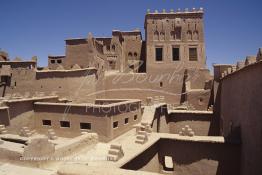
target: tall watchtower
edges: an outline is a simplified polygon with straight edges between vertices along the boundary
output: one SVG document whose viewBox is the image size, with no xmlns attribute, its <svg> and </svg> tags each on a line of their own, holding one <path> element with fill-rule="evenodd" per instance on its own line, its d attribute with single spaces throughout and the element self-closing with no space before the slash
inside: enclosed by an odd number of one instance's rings
<svg viewBox="0 0 262 175">
<path fill-rule="evenodd" d="M 175 69 L 179 69 L 192 68 L 197 69 L 206 67 L 205 45 L 204 38 L 203 13 L 203 8 L 197 9 L 193 8 L 192 10 L 185 9 L 184 12 L 178 9 L 177 11 L 171 10 L 167 13 L 164 9 L 161 13 L 157 11 L 153 12 L 148 11 L 145 17 L 145 22 L 144 24 L 146 40 L 147 69 L 147 73 L 151 73 L 158 72 L 160 68 L 163 71 L 171 71 Z"/>
</svg>

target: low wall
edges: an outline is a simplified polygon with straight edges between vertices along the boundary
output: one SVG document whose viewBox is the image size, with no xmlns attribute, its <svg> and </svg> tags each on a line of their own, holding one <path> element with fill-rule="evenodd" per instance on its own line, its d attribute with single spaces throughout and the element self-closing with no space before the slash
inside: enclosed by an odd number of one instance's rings
<svg viewBox="0 0 262 175">
<path fill-rule="evenodd" d="M 47 102 L 51 101 L 55 102 L 58 101 L 58 97 L 56 96 L 47 96 L 45 97 L 39 97 L 23 99 L 17 99 L 9 100 L 5 101 L 6 105 L 9 107 L 9 111 L 10 119 L 12 119 L 24 113 L 29 111 L 33 111 L 33 106 L 34 102 L 38 101 Z"/>
<path fill-rule="evenodd" d="M 195 135 L 204 136 L 208 136 L 210 131 L 210 125 L 213 115 L 213 113 L 208 111 L 186 111 L 180 110 L 182 111 L 176 110 L 170 112 L 168 118 L 169 132 L 173 134 L 179 134 L 179 132 L 183 130 L 180 130 L 186 126 L 184 125 L 189 125 L 190 128 L 194 131 Z"/>
<path fill-rule="evenodd" d="M 97 70 L 94 68 L 87 68 L 85 69 L 69 70 L 50 70 L 36 71 L 36 78 L 37 80 L 41 79 L 50 78 L 61 78 L 74 77 L 78 77 L 91 75 L 96 73 Z"/>
<path fill-rule="evenodd" d="M 140 170 L 165 174 L 168 171 L 164 171 L 165 162 L 164 161 L 165 156 L 171 157 L 174 166 L 174 170 L 170 170 L 169 173 L 180 175 L 204 175 L 225 175 L 240 174 L 240 146 L 236 145 L 219 142 L 211 141 L 201 141 L 201 138 L 197 141 L 193 139 L 191 140 L 180 140 L 168 138 L 161 138 L 161 139 L 135 158 L 127 163 L 121 168 L 135 170 Z"/>
<path fill-rule="evenodd" d="M 0 107 L 0 124 L 7 126 L 10 124 L 9 112 L 9 108 L 7 107 Z"/>
</svg>

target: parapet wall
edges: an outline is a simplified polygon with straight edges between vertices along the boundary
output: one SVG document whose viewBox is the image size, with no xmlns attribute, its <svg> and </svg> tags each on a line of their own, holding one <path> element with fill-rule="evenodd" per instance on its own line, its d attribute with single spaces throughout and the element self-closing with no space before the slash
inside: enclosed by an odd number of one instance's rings
<svg viewBox="0 0 262 175">
<path fill-rule="evenodd" d="M 180 140 L 178 136 L 172 136 L 172 139 L 169 134 L 165 134 L 165 137 L 161 137 L 159 140 L 129 162 L 122 166 L 123 169 L 138 170 L 159 173 L 171 173 L 181 175 L 189 175 L 193 174 L 200 175 L 204 174 L 207 175 L 226 175 L 239 174 L 240 169 L 239 162 L 240 155 L 239 152 L 239 145 L 229 144 L 219 141 L 218 142 L 219 138 L 213 137 L 199 137 L 190 139 L 186 138 Z M 171 167 L 170 169 L 166 168 L 167 162 L 165 162 L 165 157 L 169 157 L 171 161 L 167 164 L 173 164 L 173 170 Z"/>
<path fill-rule="evenodd" d="M 47 102 L 54 102 L 58 101 L 58 97 L 56 96 L 47 96 L 45 97 L 39 97 L 23 99 L 15 99 L 3 101 L 5 102 L 5 104 L 9 107 L 8 111 L 9 109 L 10 120 L 22 114 L 23 113 L 30 111 L 33 111 L 34 109 L 33 104 L 34 106 L 34 102 L 38 101 Z"/>
<path fill-rule="evenodd" d="M 231 141 L 242 141 L 241 152 L 241 174 L 262 174 L 262 166 L 256 166 L 262 156 L 261 148 L 262 144 L 262 134 L 261 136 L 262 120 L 261 116 L 262 112 L 261 110 L 262 102 L 262 81 L 261 77 L 262 73 L 262 62 L 258 60 L 258 62 L 248 65 L 232 73 L 225 76 L 221 79 L 221 117 L 221 133 Z"/>
<path fill-rule="evenodd" d="M 23 97 L 24 96 L 37 96 L 42 93 L 45 95 L 58 95 L 59 97 L 66 98 L 75 102 L 93 102 L 96 97 L 95 90 L 96 92 L 96 83 L 97 79 L 96 74 L 96 69 L 92 68 L 83 69 L 77 70 L 50 70 L 36 71 L 32 69 L 28 70 L 20 69 L 13 69 L 11 73 L 12 73 L 12 77 L 10 79 L 10 86 L 5 86 L 7 87 L 2 86 L 0 87 L 1 93 L 3 93 L 7 96 L 13 96 L 15 95 Z"/>
<path fill-rule="evenodd" d="M 168 121 L 170 133 L 175 134 L 179 134 L 180 131 L 187 125 L 190 127 L 196 136 L 208 136 L 211 128 L 210 129 L 210 124 L 213 116 L 213 112 L 209 111 L 188 111 L 178 110 L 174 110 L 169 112 Z"/>
</svg>

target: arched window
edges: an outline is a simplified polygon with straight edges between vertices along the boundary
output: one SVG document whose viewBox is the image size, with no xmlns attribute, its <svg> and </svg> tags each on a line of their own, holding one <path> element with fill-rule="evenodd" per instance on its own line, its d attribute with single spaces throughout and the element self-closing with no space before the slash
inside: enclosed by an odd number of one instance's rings
<svg viewBox="0 0 262 175">
<path fill-rule="evenodd" d="M 160 32 L 156 31 L 155 30 L 153 40 L 159 40 L 159 33 Z"/>
<path fill-rule="evenodd" d="M 163 30 L 161 33 L 160 31 L 160 40 L 165 40 L 165 34 Z"/>
<path fill-rule="evenodd" d="M 171 31 L 170 34 L 172 40 L 175 40 L 175 31 Z"/>
<path fill-rule="evenodd" d="M 137 57 L 138 56 L 136 52 L 134 52 L 134 57 Z"/>
<path fill-rule="evenodd" d="M 110 46 L 108 44 L 106 47 L 107 52 L 108 51 L 110 51 Z"/>
<path fill-rule="evenodd" d="M 132 53 L 130 51 L 128 54 L 128 57 L 132 57 Z"/>
<path fill-rule="evenodd" d="M 177 40 L 181 40 L 181 27 L 175 27 L 175 39 Z"/>
<path fill-rule="evenodd" d="M 187 40 L 192 40 L 192 33 L 189 29 L 189 31 L 187 31 Z"/>
<path fill-rule="evenodd" d="M 198 31 L 195 30 L 193 33 L 193 40 L 199 40 L 199 36 Z"/>
</svg>

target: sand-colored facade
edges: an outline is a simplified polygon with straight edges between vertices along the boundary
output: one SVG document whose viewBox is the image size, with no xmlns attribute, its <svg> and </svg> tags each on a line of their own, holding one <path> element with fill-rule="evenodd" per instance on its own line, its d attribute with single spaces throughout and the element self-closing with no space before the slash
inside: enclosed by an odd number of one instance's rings
<svg viewBox="0 0 262 175">
<path fill-rule="evenodd" d="M 194 9 L 146 12 L 144 24 L 145 34 L 144 40 L 140 29 L 128 31 L 113 30 L 111 37 L 96 37 L 90 33 L 84 38 L 73 38 L 65 40 L 65 53 L 60 55 L 48 55 L 48 66 L 44 67 L 37 66 L 37 56 L 25 61 L 18 57 L 11 60 L 6 52 L 0 51 L 0 74 L 1 78 L 0 89 L 0 169 L 0 173 L 5 172 L 26 174 L 61 175 L 108 174 L 172 174 L 187 175 L 191 174 L 226 175 L 262 175 L 262 170 L 259 162 L 262 157 L 261 117 L 262 113 L 261 87 L 262 49 L 260 48 L 256 56 L 247 56 L 244 61 L 239 61 L 235 65 L 227 64 L 214 64 L 214 72 L 212 76 L 206 66 L 206 61 L 204 27 L 204 8 Z"/>
</svg>

